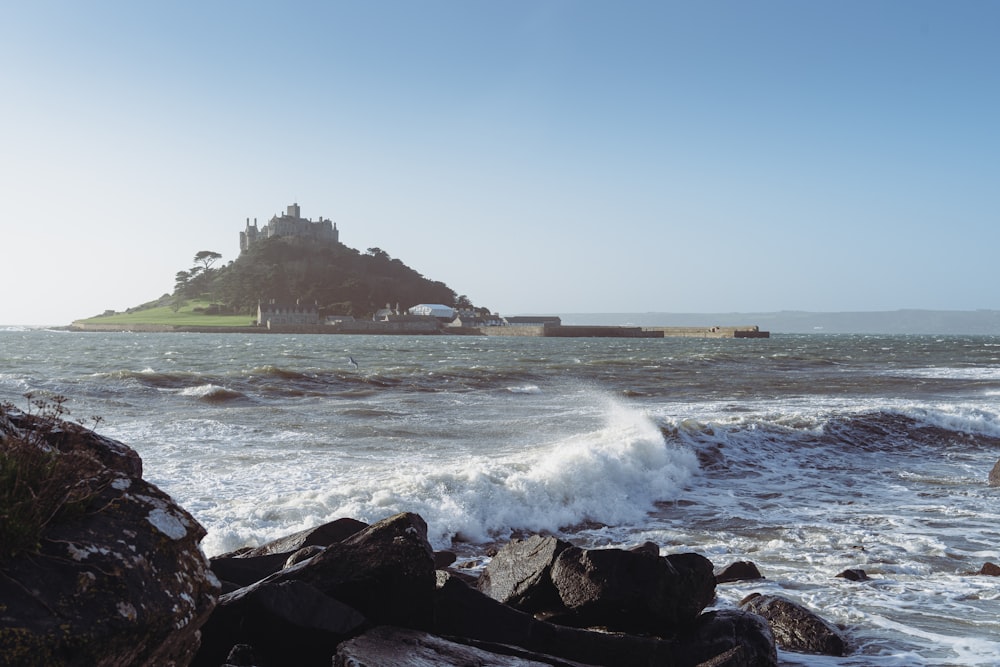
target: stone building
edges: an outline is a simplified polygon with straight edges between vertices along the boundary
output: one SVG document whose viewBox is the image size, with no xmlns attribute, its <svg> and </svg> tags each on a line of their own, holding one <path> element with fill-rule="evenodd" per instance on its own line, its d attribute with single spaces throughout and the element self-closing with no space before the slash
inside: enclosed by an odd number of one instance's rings
<svg viewBox="0 0 1000 667">
<path fill-rule="evenodd" d="M 318 304 L 305 304 L 300 301 L 292 303 L 282 303 L 272 299 L 266 303 L 258 303 L 257 325 L 269 328 L 276 326 L 286 326 L 319 325 Z"/>
<path fill-rule="evenodd" d="M 246 229 L 240 233 L 240 249 L 243 253 L 256 242 L 265 238 L 278 237 L 299 237 L 316 240 L 339 241 L 339 232 L 335 223 L 322 217 L 315 221 L 301 217 L 300 207 L 296 202 L 286 208 L 286 213 L 280 216 L 274 215 L 268 223 L 258 229 L 256 217 L 253 223 L 247 218 Z"/>
</svg>

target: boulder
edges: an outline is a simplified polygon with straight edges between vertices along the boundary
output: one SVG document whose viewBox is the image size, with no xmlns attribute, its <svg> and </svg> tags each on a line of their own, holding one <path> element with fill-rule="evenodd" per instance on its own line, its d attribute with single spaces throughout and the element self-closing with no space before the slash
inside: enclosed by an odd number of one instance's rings
<svg viewBox="0 0 1000 667">
<path fill-rule="evenodd" d="M 333 662 L 334 667 L 413 667 L 423 665 L 439 667 L 475 665 L 479 667 L 586 667 L 582 664 L 501 645 L 490 645 L 491 651 L 482 646 L 474 646 L 447 640 L 424 632 L 385 626 L 380 626 L 344 643 L 339 647 Z"/>
<path fill-rule="evenodd" d="M 212 570 L 223 583 L 224 591 L 229 592 L 256 582 L 298 561 L 315 554 L 319 549 L 341 541 L 368 527 L 366 523 L 348 518 L 342 518 L 277 539 L 255 548 L 245 548 L 238 551 L 217 556 L 211 559 Z"/>
<path fill-rule="evenodd" d="M 675 653 L 677 664 L 694 665 L 701 667 L 766 667 L 778 665 L 777 652 L 774 637 L 766 619 L 756 614 L 739 610 L 727 609 L 705 613 L 699 616 L 677 646 Z"/>
<path fill-rule="evenodd" d="M 300 549 L 311 546 L 318 546 L 325 547 L 343 540 L 367 528 L 369 524 L 350 518 L 342 518 L 277 539 L 242 553 L 236 557 L 249 558 L 283 553 L 286 557 Z"/>
<path fill-rule="evenodd" d="M 767 667 L 777 665 L 773 640 L 764 620 L 742 612 L 732 612 L 727 622 L 706 620 L 693 622 L 683 638 L 670 640 L 617 633 L 599 632 L 562 626 L 544 621 L 499 602 L 471 587 L 449 573 L 439 571 L 432 632 L 439 635 L 462 638 L 463 643 L 484 642 L 517 646 L 543 654 L 593 665 L 621 667 L 647 667 L 652 664 L 673 667 L 693 667 L 732 651 L 735 655 L 733 661 L 715 663 L 722 667 Z"/>
<path fill-rule="evenodd" d="M 865 581 L 869 579 L 867 573 L 862 569 L 847 569 L 837 574 L 835 578 L 843 578 L 852 581 Z"/>
<path fill-rule="evenodd" d="M 989 486 L 994 487 L 1000 487 L 1000 459 L 995 465 L 994 465 L 989 474 L 988 480 Z"/>
<path fill-rule="evenodd" d="M 838 629 L 805 607 L 782 597 L 755 593 L 740 602 L 740 608 L 762 616 L 769 622 L 777 646 L 786 650 L 798 652 L 836 656 L 844 656 L 848 644 Z"/>
<path fill-rule="evenodd" d="M 714 599 L 715 581 L 711 562 L 696 554 L 674 554 L 663 557 L 646 552 L 627 551 L 619 549 L 583 549 L 572 547 L 561 552 L 552 567 L 550 575 L 553 585 L 558 592 L 562 608 L 551 610 L 550 621 L 581 627 L 598 627 L 635 634 L 652 634 L 663 637 L 672 636 L 692 621 Z"/>
<path fill-rule="evenodd" d="M 359 631 L 365 623 L 365 617 L 354 609 L 324 594 L 308 583 L 293 580 L 281 582 L 260 582 L 222 596 L 214 612 L 203 628 L 203 643 L 191 667 L 216 667 L 224 662 L 232 663 L 231 653 L 237 646 L 252 647 L 252 653 L 265 665 L 295 664 L 304 667 L 311 666 L 328 667 L 338 644 Z"/>
<path fill-rule="evenodd" d="M 1000 566 L 991 562 L 986 562 L 984 564 L 979 572 L 980 575 L 993 576 L 1000 576 Z"/>
<path fill-rule="evenodd" d="M 658 548 L 652 542 L 630 550 L 614 549 L 582 549 L 552 537 L 533 536 L 522 540 L 513 540 L 498 551 L 477 582 L 479 590 L 501 602 L 554 623 L 579 627 L 599 627 L 622 632 L 669 636 L 696 617 L 714 598 L 715 579 L 710 561 L 696 554 L 676 554 L 660 557 Z"/>
<path fill-rule="evenodd" d="M 199 546 L 206 531 L 165 493 L 141 478 L 141 460 L 131 448 L 76 425 L 19 414 L 0 421 L 0 454 L 12 456 L 18 447 L 34 447 L 51 457 L 46 474 L 66 476 L 59 483 L 73 489 L 73 496 L 44 524 L 38 544 L 18 553 L 6 552 L 0 566 L 0 654 L 5 665 L 92 665 L 97 666 L 188 665 L 198 647 L 201 628 L 215 605 L 220 586 Z"/>
<path fill-rule="evenodd" d="M 749 561 L 736 561 L 720 570 L 716 575 L 716 583 L 725 583 L 737 581 L 756 580 L 764 578 L 755 564 Z"/>
<path fill-rule="evenodd" d="M 478 580 L 477 586 L 479 590 L 494 599 L 529 613 L 558 606 L 559 595 L 552 584 L 550 576 L 551 568 L 559 554 L 573 545 L 557 538 L 534 535 L 524 539 L 513 539 L 501 548 L 487 565 Z"/>
<path fill-rule="evenodd" d="M 435 573 L 433 552 L 427 540 L 427 525 L 421 517 L 412 513 L 401 513 L 378 522 L 342 541 L 329 546 L 322 552 L 305 561 L 271 575 L 264 582 L 299 581 L 309 583 L 324 594 L 358 610 L 373 624 L 393 625 L 421 629 L 429 623 L 435 586 Z"/>
</svg>

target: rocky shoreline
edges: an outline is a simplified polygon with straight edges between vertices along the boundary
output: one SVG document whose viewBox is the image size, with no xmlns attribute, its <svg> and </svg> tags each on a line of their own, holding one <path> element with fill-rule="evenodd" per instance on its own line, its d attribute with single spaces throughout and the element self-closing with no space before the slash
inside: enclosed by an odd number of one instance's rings
<svg viewBox="0 0 1000 667">
<path fill-rule="evenodd" d="M 0 410 L 0 450 L 7 458 L 27 447 L 43 452 L 45 465 L 76 471 L 69 487 L 86 490 L 51 516 L 39 541 L 18 553 L 4 552 L 0 564 L 0 653 L 6 666 L 117 665 L 232 667 L 450 665 L 737 667 L 777 666 L 777 649 L 829 655 L 850 654 L 850 634 L 794 602 L 775 596 L 751 595 L 736 609 L 711 609 L 718 585 L 762 577 L 753 563 L 734 563 L 722 569 L 696 553 L 661 554 L 661 547 L 649 542 L 630 549 L 584 549 L 552 536 L 530 535 L 499 547 L 481 572 L 455 563 L 454 553 L 432 551 L 422 517 L 405 512 L 370 525 L 347 517 L 267 544 L 208 559 L 198 546 L 205 532 L 190 514 L 142 477 L 142 462 L 133 450 L 83 427 L 3 406 Z M 850 570 L 840 575 L 862 581 L 864 572 Z"/>
</svg>

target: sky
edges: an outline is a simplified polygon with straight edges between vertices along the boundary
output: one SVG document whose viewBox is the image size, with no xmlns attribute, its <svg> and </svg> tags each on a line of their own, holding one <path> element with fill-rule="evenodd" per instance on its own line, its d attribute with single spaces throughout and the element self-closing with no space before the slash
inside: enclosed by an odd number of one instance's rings
<svg viewBox="0 0 1000 667">
<path fill-rule="evenodd" d="M 6 3 L 0 23 L 0 278 L 3 290 L 0 324 L 53 325 L 139 305 L 172 291 L 176 272 L 192 267 L 195 253 L 208 249 L 234 261 L 248 217 L 262 225 L 297 202 L 305 218 L 335 220 L 343 243 L 361 251 L 377 246 L 426 276 L 503 315 L 553 313 L 845 311 L 999 309 L 995 258 L 1000 242 L 1000 3 L 990 1 L 854 0 L 776 1 L 410 0 L 264 2 L 228 0 L 163 2 L 36 0 Z"/>
</svg>

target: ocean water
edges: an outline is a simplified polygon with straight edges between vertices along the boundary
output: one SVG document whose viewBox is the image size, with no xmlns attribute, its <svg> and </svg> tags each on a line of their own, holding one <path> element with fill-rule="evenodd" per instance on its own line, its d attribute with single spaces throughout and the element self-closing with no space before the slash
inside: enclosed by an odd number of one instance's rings
<svg viewBox="0 0 1000 667">
<path fill-rule="evenodd" d="M 75 333 L 14 328 L 0 331 L 0 399 L 25 407 L 24 392 L 63 394 L 74 418 L 102 417 L 97 431 L 133 446 L 144 460 L 145 477 L 169 493 L 208 529 L 202 548 L 212 556 L 345 516 L 372 522 L 400 511 L 415 511 L 427 519 L 432 544 L 480 567 L 490 546 L 532 532 L 552 533 L 585 547 L 631 546 L 651 539 L 666 553 L 698 551 L 720 567 L 741 559 L 754 561 L 766 579 L 719 585 L 716 607 L 731 607 L 752 591 L 782 595 L 806 605 L 845 630 L 852 653 L 843 659 L 779 652 L 784 665 L 1000 665 L 1000 579 L 976 575 L 983 563 L 1000 561 L 1000 490 L 987 487 L 987 475 L 1000 456 L 1000 337 L 774 335 L 769 339 L 577 339 L 300 335 Z M 864 569 L 871 579 L 857 583 L 834 576 L 848 567 Z"/>
</svg>

